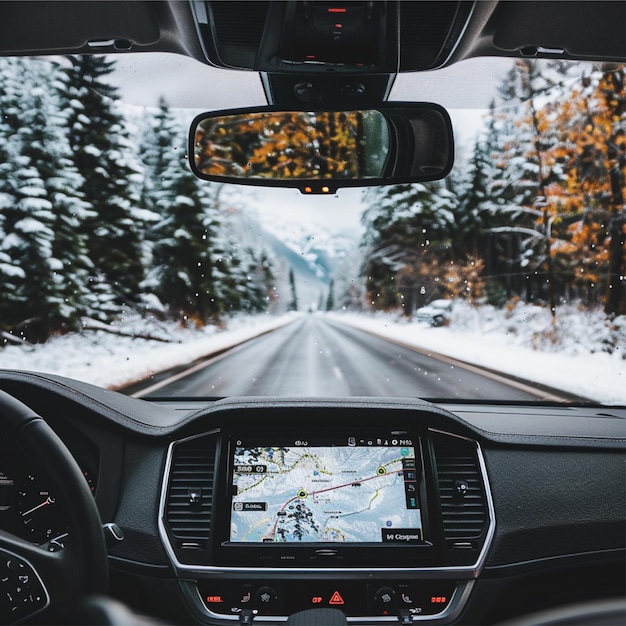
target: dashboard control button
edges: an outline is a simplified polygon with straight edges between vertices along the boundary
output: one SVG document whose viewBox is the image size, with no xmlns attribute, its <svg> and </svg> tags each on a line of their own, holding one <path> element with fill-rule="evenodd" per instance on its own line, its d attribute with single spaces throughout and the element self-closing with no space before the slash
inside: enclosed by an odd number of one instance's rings
<svg viewBox="0 0 626 626">
<path fill-rule="evenodd" d="M 257 590 L 256 595 L 256 605 L 261 611 L 266 612 L 272 608 L 277 604 L 278 600 L 278 595 L 276 591 L 271 587 L 267 586 L 263 586 Z"/>
<path fill-rule="evenodd" d="M 0 560 L 0 623 L 12 623 L 30 616 L 46 606 L 48 600 L 46 592 L 37 575 L 29 563 L 13 555 L 11 557 Z"/>
<path fill-rule="evenodd" d="M 396 604 L 397 596 L 396 592 L 393 588 L 389 587 L 380 587 L 376 592 L 374 598 L 375 603 L 377 607 L 382 609 L 385 611 L 395 608 Z"/>
<path fill-rule="evenodd" d="M 330 605 L 336 606 L 345 604 L 345 601 L 339 591 L 335 590 L 330 599 L 328 603 Z"/>
</svg>

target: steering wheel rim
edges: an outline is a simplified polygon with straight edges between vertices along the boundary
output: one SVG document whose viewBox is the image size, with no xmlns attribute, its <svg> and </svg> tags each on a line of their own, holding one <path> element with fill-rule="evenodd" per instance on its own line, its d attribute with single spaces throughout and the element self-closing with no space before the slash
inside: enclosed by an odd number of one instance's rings
<svg viewBox="0 0 626 626">
<path fill-rule="evenodd" d="M 48 621 L 69 615 L 87 594 L 105 594 L 108 590 L 108 568 L 106 547 L 99 513 L 92 494 L 77 463 L 62 441 L 44 420 L 25 404 L 0 389 L 0 429 L 16 436 L 28 452 L 33 454 L 63 500 L 70 521 L 71 539 L 62 551 L 49 552 L 30 542 L 0 529 L 0 578 L 9 579 L 6 583 L 10 599 L 0 604 L 0 623 L 11 623 L 39 613 Z M 43 585 L 43 597 L 39 583 Z"/>
</svg>

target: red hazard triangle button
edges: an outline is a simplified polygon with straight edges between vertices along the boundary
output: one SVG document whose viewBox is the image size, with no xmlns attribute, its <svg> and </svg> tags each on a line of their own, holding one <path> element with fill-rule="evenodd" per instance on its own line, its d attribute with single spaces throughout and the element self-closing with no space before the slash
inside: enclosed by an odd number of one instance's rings
<svg viewBox="0 0 626 626">
<path fill-rule="evenodd" d="M 329 605 L 342 605 L 346 603 L 338 591 L 335 591 L 329 601 Z"/>
</svg>

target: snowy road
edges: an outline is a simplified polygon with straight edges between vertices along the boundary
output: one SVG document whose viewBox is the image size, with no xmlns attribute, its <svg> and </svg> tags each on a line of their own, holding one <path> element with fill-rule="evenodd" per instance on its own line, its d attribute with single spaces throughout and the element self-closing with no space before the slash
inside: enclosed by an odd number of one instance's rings
<svg viewBox="0 0 626 626">
<path fill-rule="evenodd" d="M 453 361 L 443 361 L 320 316 L 308 315 L 286 326 L 194 367 L 192 371 L 183 373 L 152 386 L 137 394 L 142 397 L 192 396 L 196 397 L 241 395 L 342 397 L 351 396 L 403 396 L 450 399 L 537 400 L 547 395 L 522 386 L 512 386 L 498 378 L 463 368 Z"/>
</svg>

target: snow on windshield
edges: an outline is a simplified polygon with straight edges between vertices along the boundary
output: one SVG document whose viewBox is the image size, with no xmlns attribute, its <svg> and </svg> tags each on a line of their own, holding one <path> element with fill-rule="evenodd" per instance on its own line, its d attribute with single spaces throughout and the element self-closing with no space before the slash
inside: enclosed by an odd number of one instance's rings
<svg viewBox="0 0 626 626">
<path fill-rule="evenodd" d="M 455 172 L 443 182 L 341 191 L 333 198 L 308 198 L 291 191 L 210 184 L 193 179 L 186 162 L 186 121 L 194 112 L 179 112 L 164 98 L 148 109 L 122 103 L 114 79 L 116 60 L 84 56 L 59 65 L 10 57 L 0 64 L 0 229 L 0 367 L 48 371 L 119 389 L 134 382 L 133 393 L 148 395 L 407 395 L 433 398 L 586 399 L 611 403 L 626 403 L 626 347 L 623 205 L 626 142 L 623 67 L 570 66 L 562 62 L 497 62 L 491 99 L 484 110 L 459 111 L 455 123 L 459 140 Z M 441 298 L 455 303 L 442 328 L 416 322 L 417 309 Z M 462 371 L 464 362 L 523 378 L 528 384 L 524 389 Z M 168 377 L 169 368 L 190 365 L 189 372 Z"/>
</svg>

